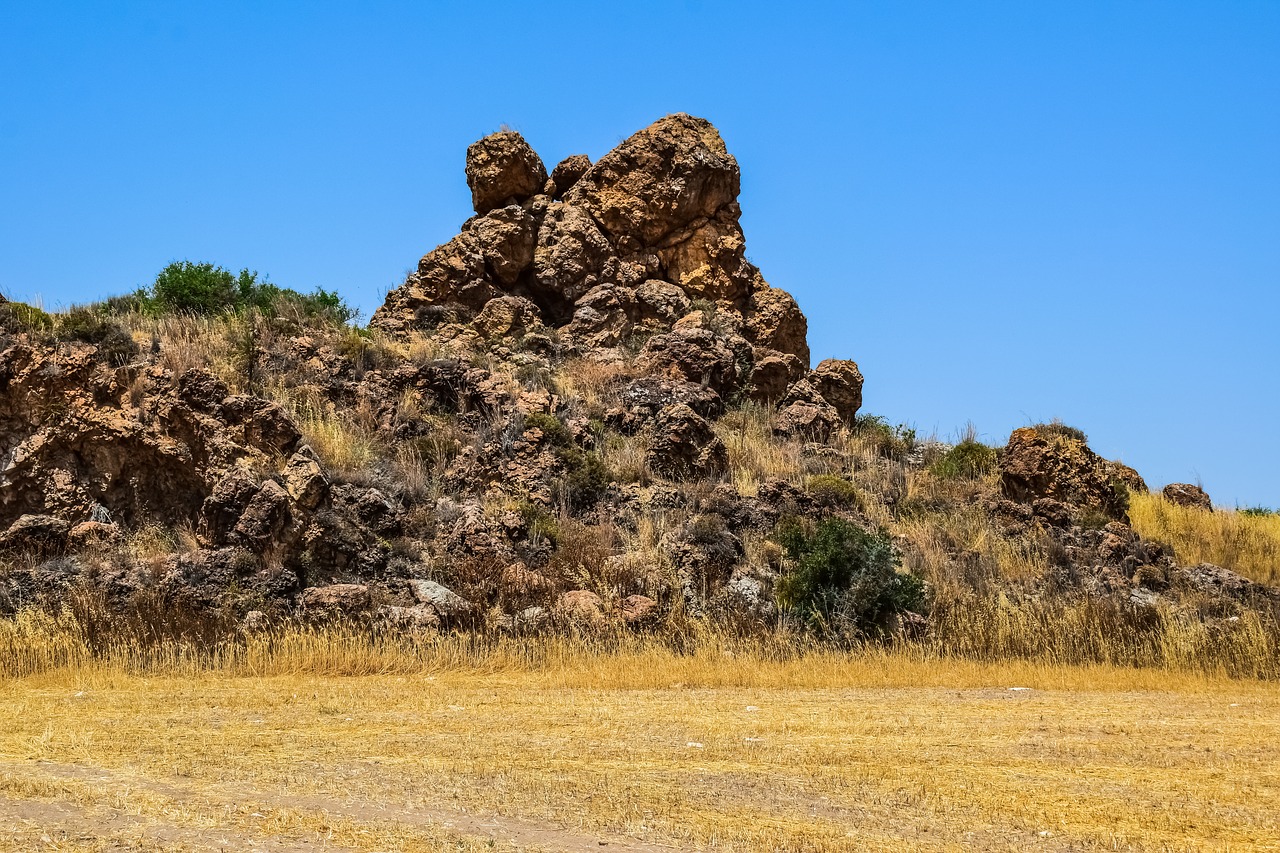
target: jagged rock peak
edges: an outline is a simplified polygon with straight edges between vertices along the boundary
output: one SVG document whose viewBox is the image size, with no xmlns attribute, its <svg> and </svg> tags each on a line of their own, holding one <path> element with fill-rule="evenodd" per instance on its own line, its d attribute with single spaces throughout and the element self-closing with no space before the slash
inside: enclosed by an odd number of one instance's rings
<svg viewBox="0 0 1280 853">
<path fill-rule="evenodd" d="M 519 133 L 503 130 L 469 146 L 465 170 L 477 212 L 454 238 L 430 252 L 372 318 L 371 326 L 392 334 L 442 327 L 452 340 L 462 336 L 509 346 L 535 336 L 543 348 L 552 340 L 567 353 L 616 361 L 638 351 L 651 370 L 707 384 L 728 399 L 743 394 L 761 402 L 804 401 L 809 422 L 818 417 L 825 432 L 851 420 L 860 403 L 861 375 L 854 364 L 839 370 L 832 364 L 803 389 L 792 388 L 811 375 L 806 319 L 789 292 L 770 286 L 746 257 L 738 200 L 741 172 L 717 130 L 706 119 L 675 113 L 639 130 L 593 164 L 584 154 L 567 157 L 547 175 L 542 161 Z M 833 399 L 819 404 L 818 385 Z"/>
</svg>

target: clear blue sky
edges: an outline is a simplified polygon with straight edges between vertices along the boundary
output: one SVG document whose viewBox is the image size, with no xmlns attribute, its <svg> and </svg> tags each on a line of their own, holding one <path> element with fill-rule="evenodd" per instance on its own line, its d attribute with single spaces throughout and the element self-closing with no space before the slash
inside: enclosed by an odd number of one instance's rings
<svg viewBox="0 0 1280 853">
<path fill-rule="evenodd" d="M 571 152 L 597 156 L 662 114 L 684 110 L 713 120 L 741 164 L 748 253 L 774 285 L 791 290 L 809 316 L 814 357 L 854 357 L 866 373 L 865 409 L 948 437 L 970 420 L 994 443 L 1020 424 L 1059 417 L 1088 431 L 1097 450 L 1135 465 L 1153 485 L 1200 479 L 1220 505 L 1280 503 L 1280 2 L 1161 2 L 591 3 L 28 3 L 0 0 L 0 290 L 53 308 L 134 289 L 175 258 L 260 270 L 283 286 L 336 288 L 368 315 L 423 253 L 452 236 L 471 210 L 462 168 L 465 145 L 505 123 L 523 132 L 549 165 Z"/>
</svg>

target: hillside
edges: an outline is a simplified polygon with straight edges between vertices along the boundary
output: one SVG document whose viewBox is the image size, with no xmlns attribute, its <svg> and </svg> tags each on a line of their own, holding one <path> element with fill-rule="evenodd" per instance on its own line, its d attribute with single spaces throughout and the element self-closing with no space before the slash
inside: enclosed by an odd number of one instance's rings
<svg viewBox="0 0 1280 853">
<path fill-rule="evenodd" d="M 1053 422 L 1015 430 L 1004 447 L 939 443 L 861 412 L 864 377 L 854 361 L 829 359 L 812 366 L 802 308 L 747 260 L 738 204 L 740 169 L 711 123 L 684 114 L 663 117 L 593 163 L 580 154 L 548 169 L 519 134 L 503 130 L 471 145 L 464 166 L 475 209 L 454 238 L 429 252 L 363 328 L 355 325 L 336 294 L 291 292 L 206 265 L 174 264 L 146 291 L 55 315 L 15 303 L 0 303 L 0 614 L 41 611 L 69 621 L 91 647 L 118 636 L 215 642 L 299 624 L 358 622 L 395 636 L 454 632 L 622 636 L 641 631 L 678 644 L 709 630 L 730 636 L 919 644 L 947 655 L 1196 667 L 1271 678 L 1280 673 L 1280 532 L 1274 516 L 1215 510 L 1202 491 L 1180 483 L 1152 495 L 1137 471 L 1094 454 L 1081 430 Z"/>
</svg>

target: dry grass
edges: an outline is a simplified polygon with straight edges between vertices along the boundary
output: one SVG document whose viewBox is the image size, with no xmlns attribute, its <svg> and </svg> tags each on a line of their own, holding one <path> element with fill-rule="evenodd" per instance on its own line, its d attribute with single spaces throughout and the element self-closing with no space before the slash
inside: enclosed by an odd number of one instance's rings
<svg viewBox="0 0 1280 853">
<path fill-rule="evenodd" d="M 1136 494 L 1131 497 L 1130 515 L 1133 527 L 1141 536 L 1163 542 L 1173 547 L 1180 561 L 1185 564 L 1210 563 L 1229 569 L 1262 584 L 1280 585 L 1280 515 L 1254 516 L 1223 509 L 1209 511 L 1176 505 L 1157 494 Z"/>
<path fill-rule="evenodd" d="M 479 849 L 476 839 L 421 824 L 433 809 L 508 815 L 578 833 L 552 849 L 591 849 L 569 841 L 608 832 L 689 849 L 752 851 L 1019 849 L 1263 849 L 1280 843 L 1280 686 L 1156 670 L 948 661 L 891 650 L 852 655 L 812 650 L 777 659 L 719 646 L 683 654 L 640 641 L 608 652 L 568 641 L 469 647 L 464 637 L 426 644 L 415 655 L 372 661 L 367 638 L 298 635 L 215 671 L 177 660 L 146 674 L 94 661 L 0 685 L 0 790 L 12 803 L 71 802 L 100 816 L 127 813 L 146 821 L 327 842 L 360 850 Z"/>
</svg>

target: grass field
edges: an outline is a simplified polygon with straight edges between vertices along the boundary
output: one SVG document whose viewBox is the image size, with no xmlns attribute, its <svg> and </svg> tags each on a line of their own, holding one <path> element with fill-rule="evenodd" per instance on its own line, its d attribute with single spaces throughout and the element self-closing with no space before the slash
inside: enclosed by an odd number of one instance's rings
<svg viewBox="0 0 1280 853">
<path fill-rule="evenodd" d="M 723 652 L 682 655 L 654 650 L 589 656 L 560 649 L 534 664 L 492 655 L 390 674 L 236 674 L 82 666 L 0 681 L 0 850 L 176 851 L 663 850 L 808 851 L 881 850 L 1280 850 L 1280 685 L 1182 672 L 924 660 L 897 653 L 811 654 L 780 661 Z"/>
</svg>

